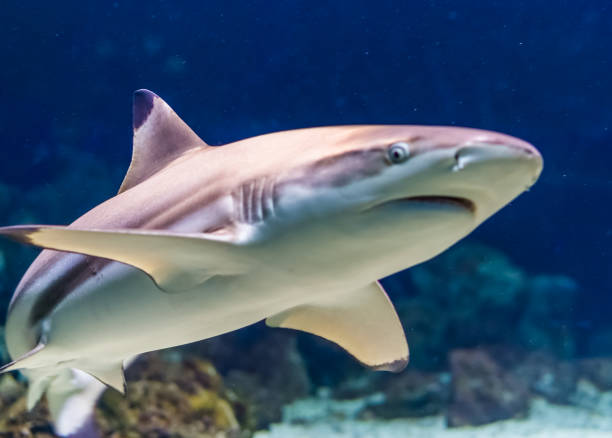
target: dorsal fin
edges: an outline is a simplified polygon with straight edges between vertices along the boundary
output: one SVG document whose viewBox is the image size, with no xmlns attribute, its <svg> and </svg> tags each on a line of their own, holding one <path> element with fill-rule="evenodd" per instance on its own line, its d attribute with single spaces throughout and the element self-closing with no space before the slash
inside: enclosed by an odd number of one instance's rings
<svg viewBox="0 0 612 438">
<path fill-rule="evenodd" d="M 207 146 L 172 109 L 167 103 L 154 93 L 148 90 L 142 89 L 134 92 L 133 101 L 133 150 L 131 164 L 120 188 L 119 193 L 129 189 L 150 177 L 186 151 L 196 148 Z"/>
</svg>

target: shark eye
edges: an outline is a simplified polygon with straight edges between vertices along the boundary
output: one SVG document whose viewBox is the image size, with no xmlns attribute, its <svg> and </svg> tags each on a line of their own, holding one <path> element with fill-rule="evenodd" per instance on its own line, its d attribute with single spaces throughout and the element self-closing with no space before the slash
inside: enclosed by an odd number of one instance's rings
<svg viewBox="0 0 612 438">
<path fill-rule="evenodd" d="M 405 161 L 409 158 L 410 152 L 410 147 L 408 143 L 404 142 L 399 142 L 392 144 L 389 148 L 387 153 L 388 159 L 391 163 L 396 164 L 401 163 Z"/>
</svg>

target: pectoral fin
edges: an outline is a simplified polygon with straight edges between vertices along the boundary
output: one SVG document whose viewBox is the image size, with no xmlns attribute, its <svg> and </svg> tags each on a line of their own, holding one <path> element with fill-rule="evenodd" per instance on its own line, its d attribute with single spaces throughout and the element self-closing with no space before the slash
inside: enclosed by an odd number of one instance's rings
<svg viewBox="0 0 612 438">
<path fill-rule="evenodd" d="M 268 318 L 266 322 L 269 326 L 289 328 L 305 331 L 325 338 L 339 345 L 365 365 L 374 369 L 398 372 L 404 369 L 408 362 L 408 347 L 400 321 L 391 302 L 380 285 L 376 282 L 359 289 L 334 298 L 295 307 Z"/>
<path fill-rule="evenodd" d="M 57 226 L 33 226 L 0 227 L 0 234 L 19 242 L 50 249 L 84 254 L 118 261 L 135 267 L 147 273 L 163 291 L 173 293 L 191 289 L 201 284 L 211 277 L 217 275 L 231 275 L 240 272 L 245 264 L 239 246 L 221 238 L 204 234 L 181 234 L 162 231 L 76 229 Z"/>
</svg>

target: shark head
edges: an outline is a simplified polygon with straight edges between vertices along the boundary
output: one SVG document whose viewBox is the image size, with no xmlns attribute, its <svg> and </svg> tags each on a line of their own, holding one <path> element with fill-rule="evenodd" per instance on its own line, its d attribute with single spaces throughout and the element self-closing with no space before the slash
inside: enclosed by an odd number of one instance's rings
<svg viewBox="0 0 612 438">
<path fill-rule="evenodd" d="M 338 240 L 336 250 L 346 258 L 352 253 L 366 250 L 370 257 L 362 264 L 372 267 L 373 256 L 385 267 L 385 272 L 373 271 L 379 278 L 435 256 L 469 233 L 481 223 L 532 185 L 537 179 L 542 169 L 542 157 L 530 143 L 504 134 L 472 129 L 452 127 L 392 126 L 360 126 L 340 128 L 327 128 L 326 142 L 320 142 L 312 148 L 320 148 L 318 158 L 315 153 L 311 160 L 293 167 L 278 181 L 277 217 L 290 222 L 303 221 L 330 229 L 330 233 L 317 234 Z"/>
</svg>

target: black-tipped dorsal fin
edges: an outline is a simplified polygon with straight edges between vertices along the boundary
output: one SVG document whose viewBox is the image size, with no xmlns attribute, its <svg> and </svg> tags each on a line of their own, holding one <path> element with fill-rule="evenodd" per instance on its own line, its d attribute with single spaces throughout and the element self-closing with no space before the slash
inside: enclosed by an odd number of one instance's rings
<svg viewBox="0 0 612 438">
<path fill-rule="evenodd" d="M 120 188 L 119 193 L 131 188 L 153 175 L 188 150 L 207 146 L 172 109 L 165 101 L 149 90 L 142 89 L 134 92 L 133 101 L 133 150 L 131 164 Z"/>
</svg>

